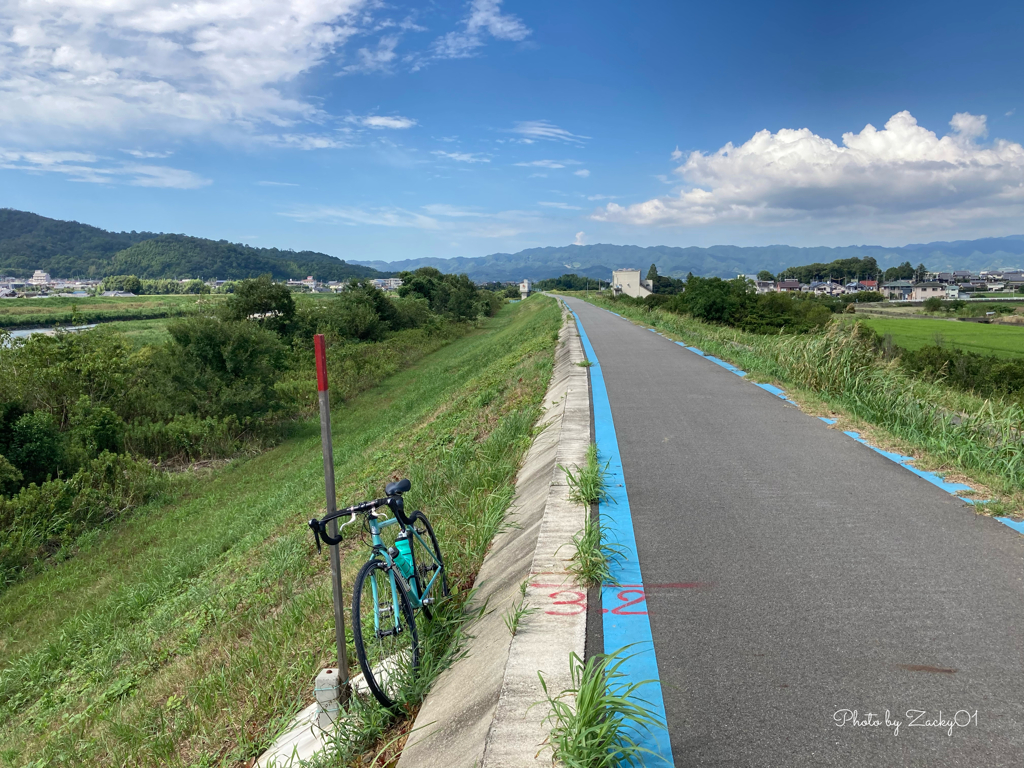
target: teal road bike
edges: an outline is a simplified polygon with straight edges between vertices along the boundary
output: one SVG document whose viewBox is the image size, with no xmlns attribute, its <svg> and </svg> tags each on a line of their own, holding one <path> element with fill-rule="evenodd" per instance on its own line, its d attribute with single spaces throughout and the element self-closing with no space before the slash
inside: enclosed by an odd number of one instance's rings
<svg viewBox="0 0 1024 768">
<path fill-rule="evenodd" d="M 368 688 L 381 705 L 390 710 L 396 707 L 403 689 L 415 675 L 420 663 L 420 643 L 416 616 L 421 614 L 428 620 L 433 619 L 433 611 L 450 593 L 443 559 L 436 535 L 426 515 L 418 510 L 406 516 L 402 495 L 411 489 L 411 481 L 404 479 L 387 485 L 384 498 L 363 502 L 309 521 L 319 552 L 323 543 L 336 547 L 341 542 L 343 529 L 362 518 L 364 530 L 370 537 L 370 557 L 361 568 L 353 585 L 351 627 L 356 655 Z M 326 524 L 345 515 L 351 518 L 339 528 L 336 536 L 329 535 Z"/>
</svg>

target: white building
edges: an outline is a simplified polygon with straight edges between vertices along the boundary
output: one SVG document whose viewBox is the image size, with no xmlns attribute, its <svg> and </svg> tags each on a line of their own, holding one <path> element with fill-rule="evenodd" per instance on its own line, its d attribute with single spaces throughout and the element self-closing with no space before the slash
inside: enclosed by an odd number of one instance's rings
<svg viewBox="0 0 1024 768">
<path fill-rule="evenodd" d="M 518 286 L 522 301 L 529 297 L 532 289 L 532 282 L 528 279 L 524 279 Z"/>
<path fill-rule="evenodd" d="M 615 295 L 623 294 L 637 298 L 643 298 L 653 293 L 653 286 L 650 281 L 641 279 L 641 273 L 639 269 L 623 269 L 613 271 L 612 282 L 612 290 Z"/>
<path fill-rule="evenodd" d="M 29 284 L 38 286 L 51 284 L 51 275 L 41 270 L 35 270 L 33 277 L 29 280 Z"/>
</svg>

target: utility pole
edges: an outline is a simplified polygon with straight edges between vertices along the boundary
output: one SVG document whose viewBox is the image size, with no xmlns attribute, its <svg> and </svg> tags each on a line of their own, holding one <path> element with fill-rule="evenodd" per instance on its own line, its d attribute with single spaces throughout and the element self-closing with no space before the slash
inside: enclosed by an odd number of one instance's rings
<svg viewBox="0 0 1024 768">
<path fill-rule="evenodd" d="M 323 334 L 315 334 L 314 340 L 322 442 L 322 447 L 325 481 L 327 513 L 336 512 L 336 495 L 326 362 L 325 341 Z M 340 568 L 340 554 L 337 546 L 328 546 L 329 553 L 334 610 L 338 674 L 338 696 L 343 706 L 347 702 L 350 690 L 346 649 L 343 598 Z M 335 518 L 328 523 L 328 534 L 333 537 L 338 536 L 338 524 Z"/>
</svg>

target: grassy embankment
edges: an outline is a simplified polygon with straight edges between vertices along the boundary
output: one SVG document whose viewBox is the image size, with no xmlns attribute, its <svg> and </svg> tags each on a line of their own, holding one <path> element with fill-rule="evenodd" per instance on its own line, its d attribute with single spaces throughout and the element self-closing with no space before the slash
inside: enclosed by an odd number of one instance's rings
<svg viewBox="0 0 1024 768">
<path fill-rule="evenodd" d="M 75 557 L 0 595 L 0 766 L 238 766 L 259 753 L 311 695 L 313 677 L 333 656 L 333 625 L 326 553 L 317 557 L 305 521 L 323 505 L 322 470 L 317 423 L 311 423 L 280 447 L 195 480 L 190 494 L 139 510 L 131 519 L 92 536 Z M 407 474 L 414 481 L 408 503 L 429 513 L 444 548 L 456 594 L 464 598 L 513 494 L 515 472 L 528 444 L 551 369 L 560 316 L 555 303 L 540 297 L 505 309 L 478 332 L 453 343 L 348 402 L 334 413 L 335 455 L 339 504 L 379 496 L 385 480 Z M 366 553 L 363 544 L 354 536 L 342 543 L 346 588 Z"/>
<path fill-rule="evenodd" d="M 0 302 L 0 328 L 10 329 L 52 326 L 56 324 L 67 325 L 102 323 L 123 320 L 139 320 L 174 317 L 189 314 L 197 307 L 201 297 L 195 295 L 155 295 L 131 297 L 43 298 L 23 299 L 5 299 Z M 204 307 L 223 300 L 225 295 L 201 296 Z"/>
<path fill-rule="evenodd" d="M 1024 326 L 973 323 L 924 318 L 900 318 L 858 317 L 854 322 L 861 322 L 881 335 L 890 334 L 895 344 L 906 349 L 913 350 L 934 344 L 940 338 L 943 344 L 982 354 L 1009 358 L 1014 357 L 1024 357 Z"/>
<path fill-rule="evenodd" d="M 968 481 L 980 489 L 980 499 L 994 498 L 999 501 L 979 508 L 992 513 L 1024 515 L 1024 408 L 995 398 L 987 400 L 906 374 L 895 362 L 884 363 L 843 324 L 833 323 L 826 332 L 791 336 L 760 335 L 706 323 L 662 310 L 628 306 L 591 295 L 589 301 L 740 366 L 752 380 L 777 383 L 812 413 L 839 418 L 841 427 L 866 432 L 875 443 L 919 457 L 917 466 Z"/>
</svg>

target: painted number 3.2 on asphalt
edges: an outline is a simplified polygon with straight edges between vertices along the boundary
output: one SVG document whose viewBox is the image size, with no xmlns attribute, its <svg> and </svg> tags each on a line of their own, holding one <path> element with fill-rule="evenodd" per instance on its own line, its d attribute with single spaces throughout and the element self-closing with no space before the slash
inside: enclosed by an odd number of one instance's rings
<svg viewBox="0 0 1024 768">
<path fill-rule="evenodd" d="M 532 587 L 544 591 L 549 602 L 544 612 L 549 615 L 562 616 L 572 616 L 585 612 L 587 608 L 586 594 L 583 590 L 572 589 L 560 584 L 532 583 Z M 613 595 L 614 606 L 610 608 L 603 608 L 603 612 L 618 615 L 647 615 L 645 592 L 640 586 L 620 585 Z M 604 600 L 608 602 L 607 592 Z"/>
</svg>

